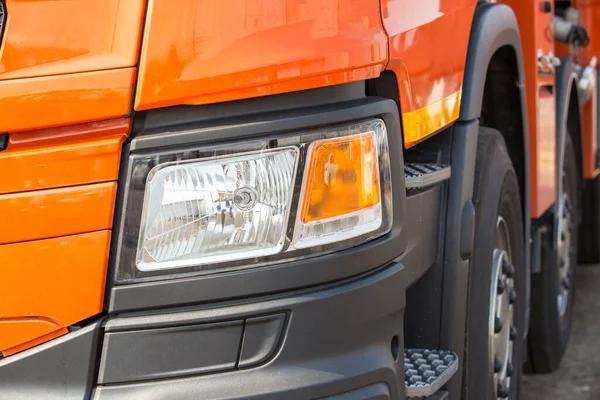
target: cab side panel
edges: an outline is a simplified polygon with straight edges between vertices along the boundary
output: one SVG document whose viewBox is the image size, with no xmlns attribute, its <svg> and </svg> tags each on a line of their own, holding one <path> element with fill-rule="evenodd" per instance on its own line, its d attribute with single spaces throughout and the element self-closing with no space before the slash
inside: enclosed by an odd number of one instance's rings
<svg viewBox="0 0 600 400">
<path fill-rule="evenodd" d="M 424 0 L 417 3 L 411 0 L 382 0 L 382 9 L 384 25 L 389 36 L 390 58 L 388 68 L 395 73 L 398 83 L 404 131 L 405 146 L 410 147 L 458 118 L 466 56 L 469 37 L 476 1 L 472 0 Z"/>
</svg>

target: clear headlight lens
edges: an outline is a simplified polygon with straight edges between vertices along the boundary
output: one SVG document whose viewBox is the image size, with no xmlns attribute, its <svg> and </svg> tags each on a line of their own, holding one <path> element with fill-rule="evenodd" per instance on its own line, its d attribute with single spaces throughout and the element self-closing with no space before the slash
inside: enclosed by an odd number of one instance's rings
<svg viewBox="0 0 600 400">
<path fill-rule="evenodd" d="M 281 251 L 284 244 L 298 155 L 298 148 L 289 147 L 192 162 L 186 162 L 173 165 L 163 164 L 152 169 L 148 176 L 138 249 L 137 268 L 143 271 L 213 263 L 272 255 Z"/>
</svg>

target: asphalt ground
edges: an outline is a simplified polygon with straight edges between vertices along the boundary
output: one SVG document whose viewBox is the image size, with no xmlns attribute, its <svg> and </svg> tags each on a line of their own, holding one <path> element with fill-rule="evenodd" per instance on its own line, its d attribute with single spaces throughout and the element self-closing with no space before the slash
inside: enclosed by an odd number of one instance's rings
<svg viewBox="0 0 600 400">
<path fill-rule="evenodd" d="M 600 400 L 600 266 L 579 266 L 576 273 L 576 299 L 573 325 L 569 344 L 559 370 L 551 374 L 525 376 L 522 387 L 521 400 Z"/>
</svg>

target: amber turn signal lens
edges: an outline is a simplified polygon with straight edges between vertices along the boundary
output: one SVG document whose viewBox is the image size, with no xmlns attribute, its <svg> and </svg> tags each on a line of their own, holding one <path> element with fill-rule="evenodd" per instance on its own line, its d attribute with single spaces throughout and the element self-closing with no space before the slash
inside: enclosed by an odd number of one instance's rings
<svg viewBox="0 0 600 400">
<path fill-rule="evenodd" d="M 300 219 L 303 223 L 307 223 L 339 216 L 362 210 L 377 205 L 380 201 L 379 169 L 375 133 L 368 133 L 315 142 L 310 146 L 310 163 L 306 177 L 306 191 Z"/>
</svg>

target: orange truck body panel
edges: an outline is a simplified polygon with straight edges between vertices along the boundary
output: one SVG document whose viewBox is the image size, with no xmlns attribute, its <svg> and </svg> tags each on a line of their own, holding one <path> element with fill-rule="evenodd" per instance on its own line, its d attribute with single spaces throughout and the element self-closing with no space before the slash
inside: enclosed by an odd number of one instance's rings
<svg viewBox="0 0 600 400">
<path fill-rule="evenodd" d="M 554 52 L 553 19 L 553 13 L 544 13 L 539 3 L 527 1 L 513 0 L 505 0 L 502 2 L 512 7 L 515 12 L 521 33 L 521 38 L 525 75 L 529 129 L 530 159 L 530 182 L 531 190 L 530 213 L 533 218 L 539 218 L 556 200 L 556 134 L 555 123 L 556 117 L 554 87 L 555 77 L 553 72 L 542 74 L 538 73 L 538 48 L 544 53 Z"/>
<path fill-rule="evenodd" d="M 135 109 L 139 110 L 181 104 L 204 104 L 295 91 L 377 77 L 383 69 L 387 60 L 387 38 L 381 23 L 379 2 L 371 0 L 267 0 L 261 1 L 239 0 L 220 1 L 206 0 L 175 0 L 171 1 L 149 0 L 147 17 L 141 54 L 139 81 L 136 94 Z"/>
<path fill-rule="evenodd" d="M 600 169 L 596 169 L 596 154 L 598 150 L 597 136 L 596 134 L 597 104 L 599 100 L 594 96 L 592 100 L 583 105 L 581 112 L 582 112 L 582 131 L 583 167 L 584 177 L 589 179 L 597 177 L 600 173 Z M 577 58 L 577 62 L 582 65 L 589 65 L 593 56 L 600 57 L 600 40 L 594 40 L 596 32 L 600 32 L 600 1 L 596 0 L 578 1 L 579 10 L 581 14 L 581 22 L 592 35 L 589 45 L 582 50 Z"/>
<path fill-rule="evenodd" d="M 90 233 L 10 244 L 0 246 L 0 259 L 2 263 L 0 270 L 0 279 L 2 283 L 2 299 L 0 303 L 0 352 L 10 353 L 11 348 L 36 339 L 36 335 L 48 335 L 55 331 L 66 332 L 64 328 L 102 312 L 110 237 L 110 231 L 104 230 Z M 29 319 L 50 321 L 50 324 L 32 323 Z"/>
<path fill-rule="evenodd" d="M 0 303 L 0 353 L 9 355 L 66 333 L 67 327 L 102 312 L 111 231 L 122 143 L 130 131 L 130 119 L 118 119 L 11 134 L 7 149 L 0 153 L 0 170 L 9 171 L 0 182 L 0 207 L 3 217 L 0 226 L 0 277 L 3 287 Z"/>
<path fill-rule="evenodd" d="M 418 7 L 410 6 L 415 3 L 411 0 L 382 0 L 384 26 L 389 36 L 390 58 L 388 68 L 394 72 L 398 82 L 404 132 L 405 147 L 409 147 L 421 141 L 457 119 L 459 112 L 462 86 L 470 29 L 476 2 L 471 0 L 421 1 Z"/>
<path fill-rule="evenodd" d="M 14 132 L 118 117 L 129 114 L 136 69 L 131 67 L 137 65 L 142 21 L 145 8 L 145 0 L 104 0 L 48 1 L 7 0 L 7 6 L 9 18 L 5 29 L 0 57 L 0 108 L 2 115 L 0 122 L 0 132 Z"/>
</svg>

